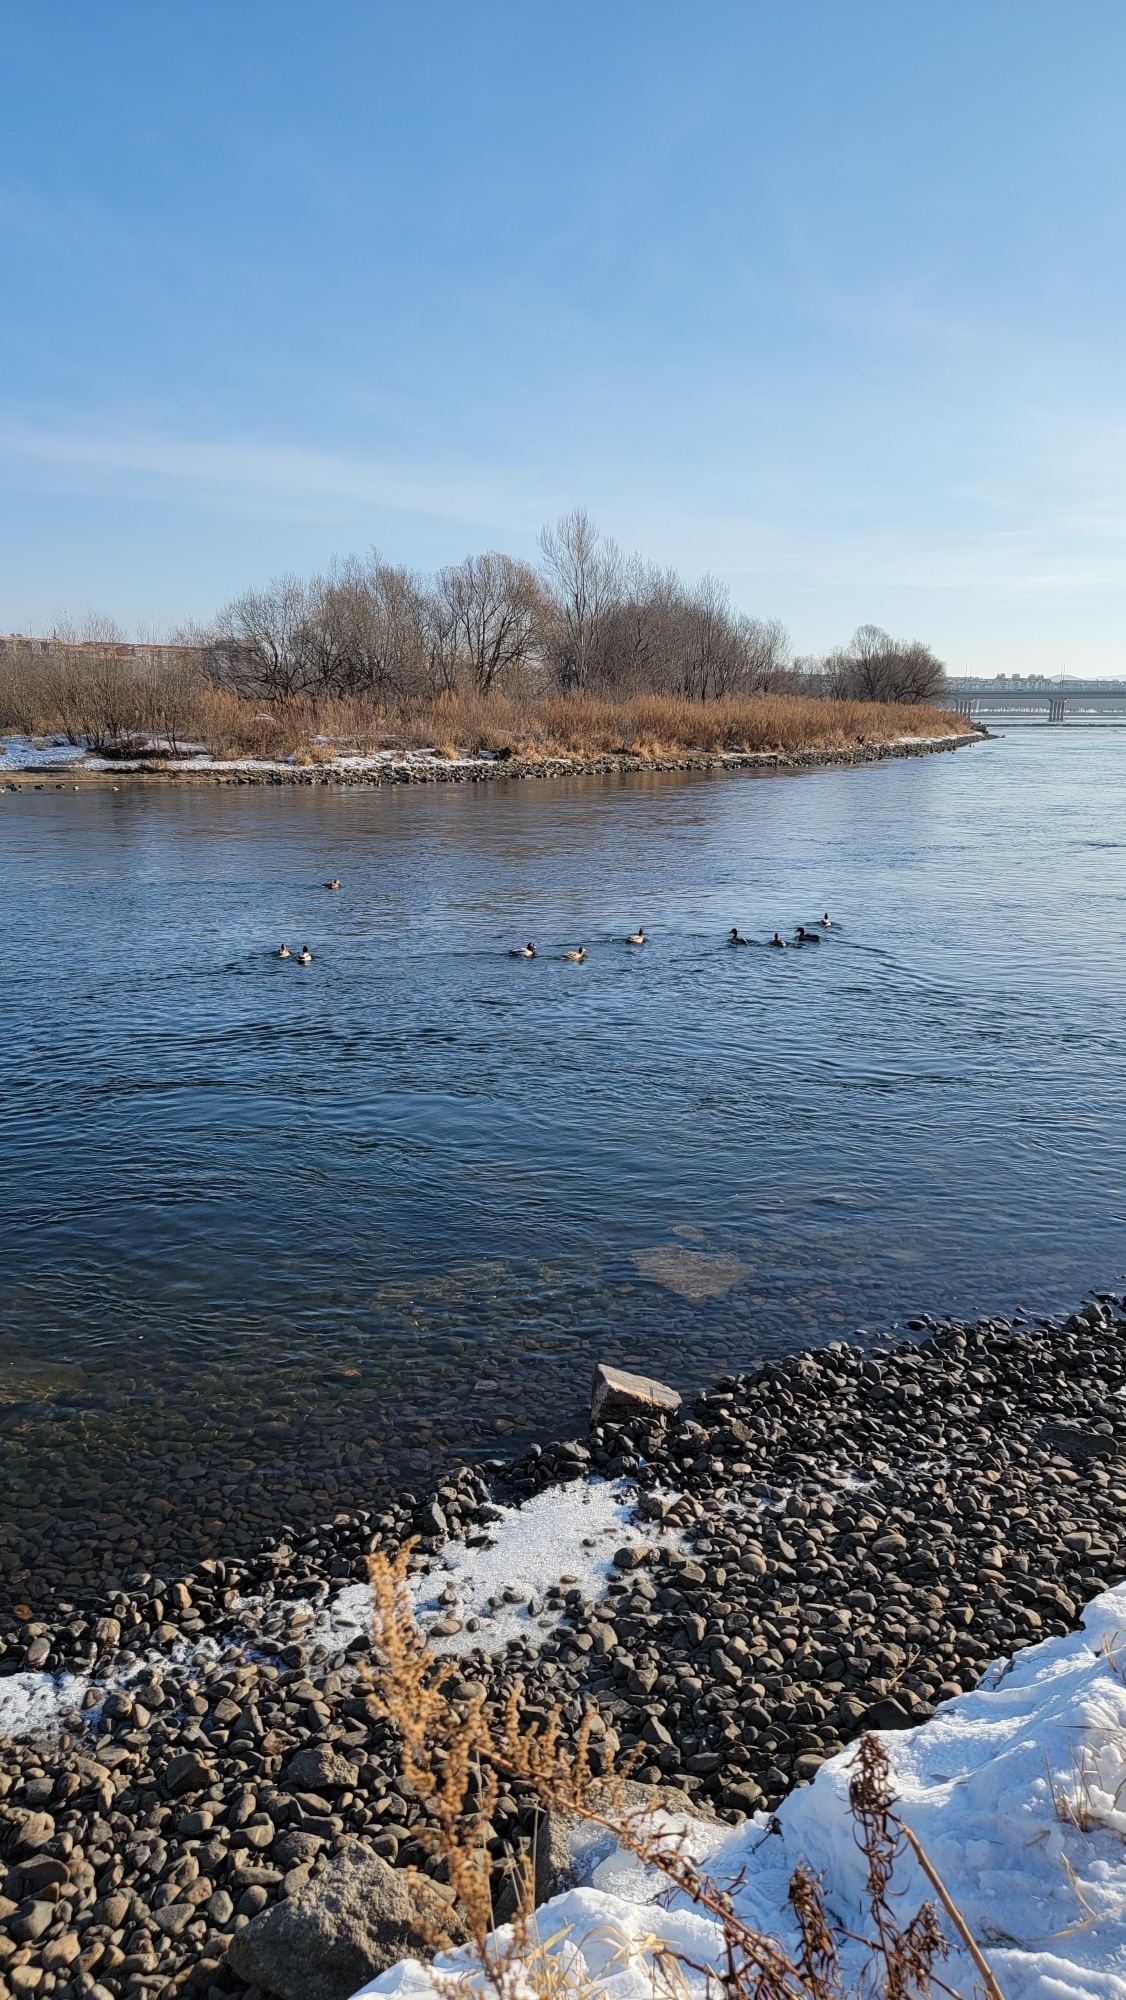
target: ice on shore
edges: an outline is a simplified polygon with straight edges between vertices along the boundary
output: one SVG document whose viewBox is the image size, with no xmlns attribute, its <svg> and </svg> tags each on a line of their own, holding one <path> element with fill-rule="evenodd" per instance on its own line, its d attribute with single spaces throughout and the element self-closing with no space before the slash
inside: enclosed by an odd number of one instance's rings
<svg viewBox="0 0 1126 2000">
<path fill-rule="evenodd" d="M 989 1963 L 1006 2000 L 1126 2000 L 1126 1589 L 1125 1585 L 1102 1594 L 1086 1607 L 1081 1631 L 1025 1650 L 991 1672 L 989 1684 L 944 1705 L 922 1727 L 884 1735 L 899 1813 L 921 1842 Z M 741 1919 L 793 1948 L 797 1940 L 786 1892 L 793 1869 L 804 1865 L 820 1880 L 831 1921 L 854 1934 L 869 1930 L 862 1857 L 846 1795 L 856 1747 L 849 1747 L 782 1803 L 774 1822 L 762 1813 L 715 1844 L 715 1829 L 685 1821 L 687 1846 L 718 1880 L 734 1883 L 734 1906 Z M 667 1880 L 619 1851 L 597 1863 L 584 1885 L 554 1899 L 538 1913 L 539 1934 L 612 2000 L 652 2000 L 662 1986 L 648 1955 L 657 1936 L 696 1965 L 721 1970 L 719 1926 L 677 1894 L 669 1898 Z M 363 1994 L 432 1997 L 436 1990 L 427 1968 L 408 1959 L 362 1989 Z M 895 1868 L 896 1912 L 901 1924 L 935 1893 L 909 1851 Z M 946 1985 L 967 1996 L 980 1989 L 980 1979 L 947 1919 L 942 1920 L 952 1953 L 939 1972 Z M 843 1947 L 845 1986 L 851 1989 L 862 1963 L 859 1946 Z M 683 1963 L 684 1989 L 704 2000 L 705 1976 Z M 463 1974 L 471 1963 L 462 1953 L 440 1957 L 438 1967 Z"/>
</svg>

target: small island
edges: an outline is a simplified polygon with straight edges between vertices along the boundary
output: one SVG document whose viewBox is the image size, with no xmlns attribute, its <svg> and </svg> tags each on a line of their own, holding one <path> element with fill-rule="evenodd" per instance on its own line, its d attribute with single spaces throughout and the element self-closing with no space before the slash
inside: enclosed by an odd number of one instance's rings
<svg viewBox="0 0 1126 2000">
<path fill-rule="evenodd" d="M 306 580 L 286 575 L 227 604 L 206 629 L 190 627 L 161 644 L 133 644 L 111 620 L 92 618 L 81 631 L 62 626 L 45 639 L 0 638 L 0 777 L 55 763 L 84 779 L 173 777 L 244 783 L 474 782 L 514 778 L 709 768 L 771 771 L 952 749 L 981 735 L 948 699 L 945 669 L 928 646 L 863 625 L 849 643 L 822 657 L 795 658 L 784 626 L 734 610 L 724 587 L 707 575 L 697 585 L 621 551 L 580 509 L 541 534 L 539 567 L 491 550 L 422 578 L 373 554 Z"/>
</svg>

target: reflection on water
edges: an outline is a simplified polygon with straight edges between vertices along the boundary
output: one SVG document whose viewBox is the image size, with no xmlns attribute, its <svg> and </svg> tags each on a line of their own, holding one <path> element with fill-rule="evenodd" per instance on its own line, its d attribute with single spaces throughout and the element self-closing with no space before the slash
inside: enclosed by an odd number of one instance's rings
<svg viewBox="0 0 1126 2000">
<path fill-rule="evenodd" d="M 209 1542 L 271 1515 L 321 1511 L 384 1479 L 423 1478 L 440 1447 L 486 1455 L 526 1435 L 578 1423 L 593 1359 L 632 1361 L 687 1386 L 764 1353 L 898 1323 L 916 1312 L 1055 1308 L 1121 1274 L 1125 1157 L 1122 1005 L 1126 735 L 1031 732 L 946 756 L 779 781 L 693 774 L 471 788 L 35 791 L 0 796 L 6 975 L 0 991 L 5 1168 L 0 1197 L 5 1312 L 0 1347 L 10 1504 L 23 1522 L 104 1489 L 107 1528 L 135 1489 L 152 1496 L 121 1559 Z M 729 951 L 725 932 L 790 934 L 828 906 L 836 922 L 817 949 Z M 314 951 L 308 968 L 272 956 L 282 940 Z M 506 956 L 527 935 L 540 951 L 531 963 Z M 622 942 L 642 922 L 651 940 L 642 951 Z"/>
</svg>

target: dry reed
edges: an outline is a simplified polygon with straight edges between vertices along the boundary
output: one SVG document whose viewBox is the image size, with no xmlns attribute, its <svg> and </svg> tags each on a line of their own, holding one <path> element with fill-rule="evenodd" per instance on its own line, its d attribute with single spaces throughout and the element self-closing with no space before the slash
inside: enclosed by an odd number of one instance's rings
<svg viewBox="0 0 1126 2000">
<path fill-rule="evenodd" d="M 190 651 L 172 651 L 158 663 L 110 647 L 57 648 L 50 657 L 18 652 L 0 653 L 0 731 L 62 736 L 110 755 L 169 754 L 195 744 L 220 759 L 287 759 L 310 765 L 340 756 L 426 748 L 451 757 L 488 751 L 537 763 L 557 757 L 587 760 L 621 755 L 651 760 L 694 753 L 795 753 L 857 748 L 906 736 L 923 737 L 967 732 L 969 725 L 949 710 L 770 693 L 705 702 L 655 694 L 617 703 L 577 694 L 443 692 L 432 699 L 407 699 L 388 705 L 371 700 L 297 696 L 267 704 L 214 686 Z"/>
</svg>

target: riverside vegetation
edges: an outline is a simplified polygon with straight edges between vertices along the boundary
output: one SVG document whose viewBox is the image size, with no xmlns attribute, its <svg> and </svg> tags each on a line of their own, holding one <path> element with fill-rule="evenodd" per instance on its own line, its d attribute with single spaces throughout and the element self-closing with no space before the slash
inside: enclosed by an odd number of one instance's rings
<svg viewBox="0 0 1126 2000">
<path fill-rule="evenodd" d="M 479 1648 L 441 1666 L 440 1699 L 504 1732 L 514 1719 L 602 1780 L 625 1753 L 636 1785 L 732 1823 L 812 1778 L 824 1759 L 868 1729 L 905 1727 L 977 1680 L 986 1662 L 1076 1624 L 1080 1608 L 1126 1566 L 1126 1304 L 1101 1294 L 1064 1322 L 912 1321 L 915 1339 L 882 1353 L 838 1343 L 723 1378 L 690 1409 L 593 1418 L 589 1437 L 526 1451 L 515 1463 L 453 1468 L 425 1502 L 343 1514 L 300 1542 L 279 1537 L 252 1562 L 208 1560 L 177 1581 L 138 1571 L 111 1600 L 46 1624 L 22 1613 L 3 1627 L 5 1669 L 75 1667 L 90 1685 L 51 1730 L 6 1743 L 2 1771 L 4 1994 L 102 2000 L 162 1990 L 235 1995 L 265 1987 L 292 2000 L 335 2000 L 396 1956 L 472 1930 L 472 1913 L 460 1910 L 435 1798 L 407 1769 L 403 1739 L 374 1680 L 370 1636 L 319 1643 L 308 1608 L 350 1582 L 404 1577 L 431 1566 L 448 1537 L 488 1537 L 497 1503 L 596 1473 L 632 1481 L 649 1545 L 621 1550 L 606 1594 L 590 1602 L 564 1578 L 527 1612 L 548 1617 L 495 1656 Z M 476 1851 L 493 1910 L 528 1876 L 542 1805 L 531 1768 L 498 1760 Z M 340 1926 L 358 1902 L 382 1915 L 352 1932 L 345 1983 L 317 1986 L 327 1922 Z M 429 1916 L 405 1898 L 411 1868 L 430 1882 Z M 284 1917 L 287 1975 L 269 1943 Z"/>
<path fill-rule="evenodd" d="M 202 748 L 218 758 L 288 761 L 308 770 L 347 757 L 428 748 L 447 760 L 483 754 L 534 768 L 552 760 L 850 752 L 902 738 L 966 734 L 969 726 L 943 708 L 945 671 L 929 647 L 867 626 L 825 658 L 795 660 L 783 626 L 737 613 L 714 578 L 690 588 L 672 571 L 629 560 L 578 511 L 542 535 L 539 568 L 495 552 L 469 557 L 427 579 L 373 557 L 349 561 L 307 581 L 289 575 L 229 603 L 208 629 L 190 629 L 166 645 L 127 646 L 112 621 L 93 619 L 83 634 L 62 626 L 46 641 L 0 640 L 0 730 L 61 737 L 115 758 Z"/>
</svg>

